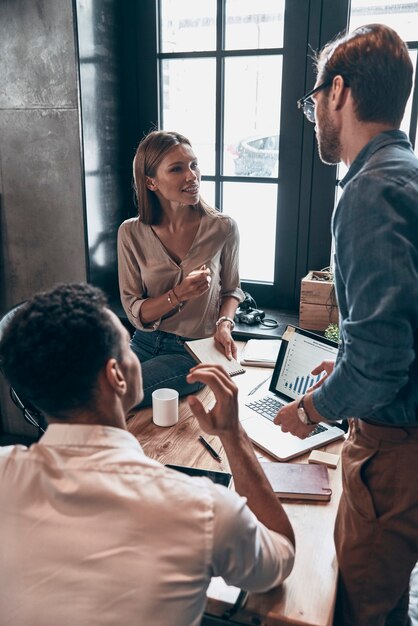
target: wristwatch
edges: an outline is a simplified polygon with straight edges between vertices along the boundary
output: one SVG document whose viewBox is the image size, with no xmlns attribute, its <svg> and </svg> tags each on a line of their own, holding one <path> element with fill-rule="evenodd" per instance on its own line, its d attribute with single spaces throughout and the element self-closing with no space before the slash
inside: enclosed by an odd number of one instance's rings
<svg viewBox="0 0 418 626">
<path fill-rule="evenodd" d="M 315 422 L 314 422 L 310 419 L 308 414 L 304 406 L 304 397 L 306 396 L 302 396 L 298 404 L 297 412 L 298 416 L 298 417 L 303 424 L 308 425 L 313 425 L 317 423 Z"/>
<path fill-rule="evenodd" d="M 227 321 L 229 322 L 231 326 L 231 330 L 233 330 L 235 326 L 234 320 L 231 317 L 227 316 L 222 316 L 217 320 L 216 325 L 217 328 L 222 322 Z"/>
</svg>

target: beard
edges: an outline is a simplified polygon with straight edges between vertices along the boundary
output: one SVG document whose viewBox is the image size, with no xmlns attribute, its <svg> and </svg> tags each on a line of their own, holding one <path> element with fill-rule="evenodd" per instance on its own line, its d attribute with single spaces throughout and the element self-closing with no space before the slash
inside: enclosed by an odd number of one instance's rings
<svg viewBox="0 0 418 626">
<path fill-rule="evenodd" d="M 333 165 L 338 164 L 341 160 L 341 154 L 342 150 L 338 132 L 335 126 L 331 120 L 327 110 L 326 109 L 321 112 L 318 111 L 316 130 L 317 134 L 318 150 L 319 156 L 322 162 L 326 164 Z"/>
</svg>

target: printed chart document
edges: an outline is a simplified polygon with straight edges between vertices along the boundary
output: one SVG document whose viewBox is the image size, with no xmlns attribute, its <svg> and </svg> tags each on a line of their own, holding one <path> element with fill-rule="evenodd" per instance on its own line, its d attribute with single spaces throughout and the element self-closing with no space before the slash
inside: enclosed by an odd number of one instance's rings
<svg viewBox="0 0 418 626">
<path fill-rule="evenodd" d="M 213 364 L 218 364 L 223 366 L 230 376 L 244 373 L 245 371 L 235 359 L 230 360 L 229 361 L 225 355 L 223 346 L 215 341 L 214 337 L 209 337 L 209 338 L 187 341 L 184 344 L 189 353 L 200 363 Z"/>
<path fill-rule="evenodd" d="M 240 361 L 242 365 L 249 365 L 261 367 L 267 367 L 274 368 L 276 363 L 281 343 L 281 339 L 249 339 L 247 342 L 243 350 Z"/>
<path fill-rule="evenodd" d="M 331 497 L 332 491 L 329 485 L 329 479 L 327 467 L 323 465 L 317 465 L 297 463 L 269 462 L 262 462 L 261 465 L 275 493 L 280 497 L 288 499 L 318 500 L 325 501 L 329 501 Z"/>
</svg>

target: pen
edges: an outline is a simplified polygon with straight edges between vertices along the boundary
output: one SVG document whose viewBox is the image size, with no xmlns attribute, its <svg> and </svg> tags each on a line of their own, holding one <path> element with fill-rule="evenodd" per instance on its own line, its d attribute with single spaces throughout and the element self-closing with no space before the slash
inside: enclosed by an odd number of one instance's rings
<svg viewBox="0 0 418 626">
<path fill-rule="evenodd" d="M 247 395 L 251 395 L 255 393 L 265 382 L 271 378 L 271 376 L 268 376 L 268 377 L 253 388 Z"/>
<path fill-rule="evenodd" d="M 205 440 L 203 436 L 199 435 L 199 440 L 211 455 L 213 458 L 220 462 L 222 462 L 222 458 L 220 456 L 212 446 Z"/>
</svg>

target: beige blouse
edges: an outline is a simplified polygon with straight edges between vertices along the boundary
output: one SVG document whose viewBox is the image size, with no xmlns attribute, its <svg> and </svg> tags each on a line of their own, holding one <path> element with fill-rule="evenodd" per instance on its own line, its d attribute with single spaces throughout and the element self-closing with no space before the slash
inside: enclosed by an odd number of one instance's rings
<svg viewBox="0 0 418 626">
<path fill-rule="evenodd" d="M 180 264 L 173 260 L 160 240 L 149 225 L 145 225 L 137 218 L 128 219 L 120 226 L 118 234 L 118 261 L 119 283 L 122 304 L 131 323 L 137 328 L 143 330 L 160 330 L 191 338 L 201 338 L 213 335 L 222 300 L 229 296 L 235 297 L 239 302 L 243 300 L 243 293 L 240 287 L 238 266 L 239 246 L 239 235 L 237 225 L 230 217 L 220 213 L 214 216 L 202 215 L 199 227 L 194 240 L 186 256 Z M 197 270 L 204 264 L 210 269 L 212 278 L 209 290 L 199 297 L 185 302 L 180 311 L 175 310 L 152 324 L 143 325 L 140 319 L 140 308 L 147 297 L 157 297 L 175 287 L 193 270 Z"/>
</svg>

